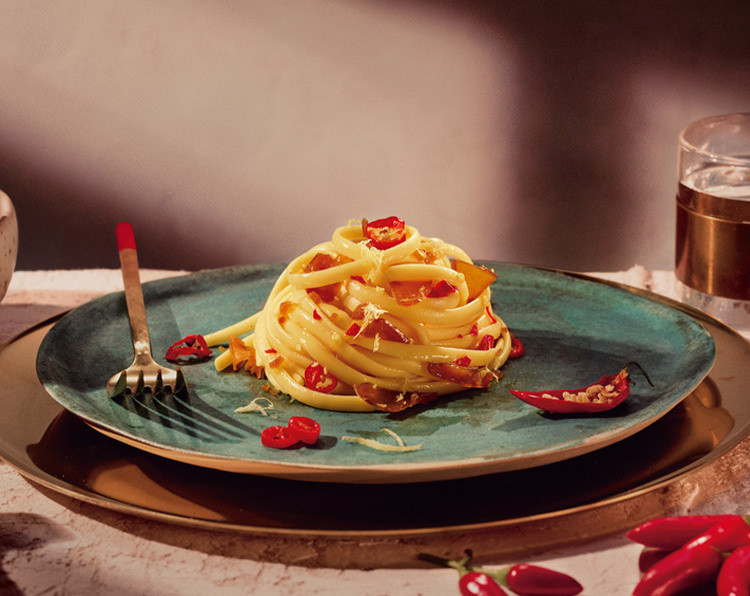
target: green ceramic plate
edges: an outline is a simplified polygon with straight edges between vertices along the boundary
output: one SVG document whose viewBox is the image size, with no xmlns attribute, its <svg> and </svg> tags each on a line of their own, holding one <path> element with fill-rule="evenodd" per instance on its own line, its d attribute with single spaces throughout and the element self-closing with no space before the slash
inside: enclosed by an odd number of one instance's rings
<svg viewBox="0 0 750 596">
<path fill-rule="evenodd" d="M 492 290 L 493 308 L 526 346 L 526 357 L 505 364 L 503 378 L 486 390 L 470 390 L 443 398 L 428 408 L 419 407 L 402 413 L 343 413 L 315 410 L 279 395 L 269 418 L 257 413 L 235 414 L 234 410 L 258 396 L 268 397 L 258 380 L 243 374 L 216 372 L 211 362 L 183 367 L 190 393 L 184 398 L 109 399 L 103 387 L 111 375 L 131 363 L 132 351 L 124 293 L 113 293 L 94 300 L 70 312 L 53 326 L 38 351 L 37 370 L 44 387 L 61 405 L 111 437 L 165 457 L 222 470 L 308 480 L 369 483 L 406 482 L 449 479 L 532 467 L 581 455 L 626 438 L 660 418 L 683 399 L 707 375 L 715 359 L 715 342 L 701 324 L 657 297 L 639 295 L 608 284 L 571 275 L 515 265 L 491 263 L 499 277 Z M 261 308 L 283 265 L 263 265 L 214 270 L 143 284 L 153 350 L 158 360 L 170 344 L 188 334 L 209 332 L 238 321 Z M 629 360 L 637 360 L 651 376 L 653 388 L 634 369 L 631 396 L 620 406 L 604 414 L 553 417 L 509 396 L 508 389 L 544 389 L 584 386 L 617 371 Z M 285 423 L 291 415 L 308 415 L 319 421 L 323 432 L 316 446 L 274 451 L 261 445 L 259 434 L 265 426 Z M 342 440 L 343 435 L 391 441 L 382 428 L 394 430 L 408 445 L 423 444 L 417 452 L 387 453 Z"/>
</svg>

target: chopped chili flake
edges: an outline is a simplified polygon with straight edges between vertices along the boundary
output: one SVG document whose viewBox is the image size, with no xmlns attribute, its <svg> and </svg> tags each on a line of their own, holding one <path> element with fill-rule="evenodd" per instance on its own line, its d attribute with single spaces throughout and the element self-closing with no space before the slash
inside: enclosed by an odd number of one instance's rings
<svg viewBox="0 0 750 596">
<path fill-rule="evenodd" d="M 278 356 L 278 357 L 269 362 L 268 366 L 271 368 L 278 368 L 283 363 L 284 359 L 282 356 Z"/>
<path fill-rule="evenodd" d="M 495 338 L 490 334 L 485 334 L 480 341 L 477 350 L 488 350 L 493 348 L 495 343 Z"/>
<path fill-rule="evenodd" d="M 352 323 L 350 327 L 347 329 L 346 334 L 347 336 L 354 337 L 360 333 L 361 329 L 360 325 L 356 323 Z"/>
<path fill-rule="evenodd" d="M 366 283 L 365 279 L 361 276 L 357 275 L 358 276 L 351 276 L 351 279 L 357 281 L 362 284 L 366 284 Z"/>
<path fill-rule="evenodd" d="M 497 323 L 497 319 L 493 314 L 489 306 L 486 307 L 486 312 L 488 316 L 493 323 Z"/>
<path fill-rule="evenodd" d="M 317 309 L 314 309 L 313 312 L 313 319 L 316 320 L 321 320 L 322 318 Z"/>
<path fill-rule="evenodd" d="M 449 294 L 457 292 L 459 289 L 445 280 L 440 280 L 433 285 L 428 292 L 427 296 L 431 298 L 440 298 L 448 296 Z"/>
<path fill-rule="evenodd" d="M 279 314 L 282 315 L 288 315 L 291 311 L 294 305 L 290 302 L 288 301 L 283 301 L 279 306 Z"/>
<path fill-rule="evenodd" d="M 462 366 L 467 367 L 471 365 L 471 358 L 467 355 L 464 356 L 459 358 L 454 361 L 454 363 L 460 366 Z"/>
<path fill-rule="evenodd" d="M 265 350 L 265 353 L 270 353 L 268 354 L 275 353 L 273 354 L 277 353 L 277 350 L 273 348 L 269 348 Z"/>
<path fill-rule="evenodd" d="M 472 327 L 469 334 L 473 336 L 478 336 L 478 325 L 475 323 Z"/>
</svg>

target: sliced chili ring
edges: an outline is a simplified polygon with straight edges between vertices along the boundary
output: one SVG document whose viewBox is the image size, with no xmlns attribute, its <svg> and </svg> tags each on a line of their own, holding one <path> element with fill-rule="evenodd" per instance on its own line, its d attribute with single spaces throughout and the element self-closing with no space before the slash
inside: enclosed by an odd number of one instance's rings
<svg viewBox="0 0 750 596">
<path fill-rule="evenodd" d="M 331 392 L 338 384 L 336 377 L 331 374 L 319 363 L 314 362 L 305 369 L 305 386 L 309 389 L 325 393 Z"/>
<path fill-rule="evenodd" d="M 316 421 L 308 417 L 300 416 L 293 416 L 289 418 L 288 426 L 289 430 L 295 435 L 300 442 L 310 445 L 316 443 L 319 437 L 321 430 L 320 424 Z"/>
<path fill-rule="evenodd" d="M 366 223 L 363 227 L 364 234 L 368 239 L 372 247 L 382 251 L 402 243 L 406 238 L 405 221 L 395 216 L 393 216 Z"/>
<path fill-rule="evenodd" d="M 293 446 L 299 442 L 296 434 L 286 426 L 276 425 L 264 429 L 261 433 L 261 443 L 267 447 L 279 449 L 284 449 Z"/>
<path fill-rule="evenodd" d="M 173 343 L 167 350 L 165 358 L 171 362 L 178 362 L 183 359 L 194 357 L 200 360 L 210 357 L 212 353 L 211 349 L 207 345 L 206 341 L 202 335 L 198 334 L 189 335 L 178 341 Z"/>
</svg>

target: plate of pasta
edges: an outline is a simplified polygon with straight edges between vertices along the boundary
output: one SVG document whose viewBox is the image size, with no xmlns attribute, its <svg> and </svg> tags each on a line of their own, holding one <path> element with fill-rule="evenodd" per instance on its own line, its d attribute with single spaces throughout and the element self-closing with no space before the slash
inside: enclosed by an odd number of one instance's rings
<svg viewBox="0 0 750 596">
<path fill-rule="evenodd" d="M 106 380 L 133 360 L 124 294 L 119 292 L 97 298 L 62 317 L 46 335 L 37 355 L 37 374 L 50 395 L 64 407 L 109 437 L 164 457 L 225 471 L 316 481 L 356 483 L 390 483 L 444 480 L 535 467 L 582 455 L 631 436 L 666 414 L 697 386 L 710 371 L 716 355 L 714 341 L 702 325 L 676 304 L 649 294 L 576 275 L 508 263 L 474 262 L 464 251 L 437 238 L 426 237 L 396 217 L 373 221 L 351 222 L 335 230 L 330 240 L 316 245 L 289 263 L 240 266 L 199 272 L 143 284 L 154 353 L 158 359 L 181 337 L 199 335 L 213 347 L 213 358 L 182 362 L 188 389 L 175 395 L 106 395 Z M 625 402 L 600 415 L 548 415 L 513 397 L 508 390 L 585 385 L 635 359 L 649 373 L 654 385 L 636 382 Z M 287 428 L 291 419 L 314 419 L 321 429 L 316 439 L 275 449 L 261 438 L 269 427 Z"/>
</svg>

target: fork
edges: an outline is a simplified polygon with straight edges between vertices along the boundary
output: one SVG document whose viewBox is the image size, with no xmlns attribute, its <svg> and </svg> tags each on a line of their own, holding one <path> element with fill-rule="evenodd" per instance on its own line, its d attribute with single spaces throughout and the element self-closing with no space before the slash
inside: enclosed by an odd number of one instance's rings
<svg viewBox="0 0 750 596">
<path fill-rule="evenodd" d="M 181 371 L 158 365 L 152 355 L 145 306 L 140 279 L 136 246 L 133 228 L 128 222 L 120 222 L 116 228 L 116 235 L 128 313 L 134 350 L 134 359 L 131 365 L 110 378 L 106 386 L 109 395 L 129 392 L 135 394 L 150 392 L 154 394 L 165 391 L 175 393 L 186 386 Z"/>
</svg>

